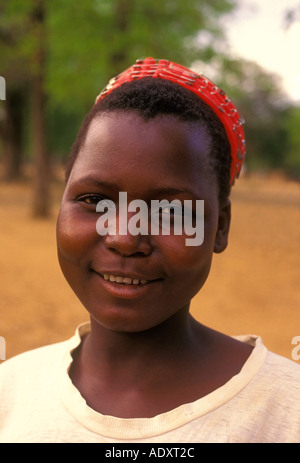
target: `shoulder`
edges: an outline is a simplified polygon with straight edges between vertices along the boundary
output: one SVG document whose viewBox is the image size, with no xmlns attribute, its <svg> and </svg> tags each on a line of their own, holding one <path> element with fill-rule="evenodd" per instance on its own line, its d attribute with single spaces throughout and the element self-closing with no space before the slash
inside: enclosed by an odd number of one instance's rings
<svg viewBox="0 0 300 463">
<path fill-rule="evenodd" d="M 287 392 L 289 396 L 292 391 L 298 392 L 299 403 L 300 405 L 300 365 L 293 361 L 269 351 L 264 365 L 261 371 L 261 379 L 270 384 L 270 389 L 279 392 L 281 389 Z"/>
<path fill-rule="evenodd" d="M 89 324 L 82 324 L 76 330 L 75 334 L 68 340 L 34 349 L 23 353 L 3 362 L 0 366 L 0 407 L 1 405 L 1 400 L 6 393 L 10 395 L 14 392 L 19 392 L 23 390 L 27 387 L 29 389 L 43 383 L 47 383 L 56 377 L 61 370 L 66 371 L 72 361 L 71 352 L 80 344 L 82 336 L 88 332 L 89 328 Z"/>
<path fill-rule="evenodd" d="M 300 388 L 300 364 L 294 361 L 268 350 L 265 346 L 261 338 L 261 337 L 253 335 L 247 335 L 243 336 L 237 336 L 234 338 L 253 346 L 253 351 L 246 363 L 250 368 L 251 375 L 254 381 L 256 379 L 263 383 L 270 384 L 271 389 L 281 387 L 293 386 L 297 389 Z"/>
<path fill-rule="evenodd" d="M 57 422 L 57 418 L 60 414 L 59 391 L 59 378 L 62 370 L 63 360 L 66 356 L 67 342 L 60 343 L 39 348 L 23 353 L 5 361 L 0 367 L 0 442 L 17 442 L 45 435 L 45 430 L 49 430 L 52 426 L 47 424 L 47 419 L 51 422 Z"/>
<path fill-rule="evenodd" d="M 72 350 L 76 348 L 81 342 L 81 337 L 89 332 L 89 323 L 84 323 L 78 326 L 74 334 L 71 338 L 64 341 L 27 351 L 9 359 L 0 364 L 0 389 L 1 387 L 1 383 L 5 377 L 10 376 L 20 377 L 25 371 L 27 375 L 36 375 L 40 376 L 42 370 L 46 370 L 50 371 L 52 367 L 56 366 L 60 360 L 61 360 L 66 356 L 70 357 Z"/>
<path fill-rule="evenodd" d="M 271 406 L 275 409 L 298 409 L 300 418 L 300 365 L 296 362 L 268 350 L 264 346 L 261 338 L 257 337 L 254 351 L 260 352 L 260 355 L 256 355 L 256 360 L 258 360 L 255 365 L 257 369 L 256 373 L 250 379 L 249 388 L 255 395 L 255 399 L 256 403 L 264 402 L 267 406 Z"/>
<path fill-rule="evenodd" d="M 300 438 L 300 366 L 296 363 L 288 359 L 268 351 L 266 359 L 262 367 L 257 374 L 249 384 L 249 386 L 245 392 L 247 396 L 247 410 L 248 420 L 255 424 L 252 434 L 249 438 L 259 442 L 298 442 Z"/>
<path fill-rule="evenodd" d="M 9 382 L 11 386 L 21 378 L 29 378 L 41 376 L 41 373 L 47 369 L 48 373 L 51 369 L 63 355 L 66 352 L 68 341 L 64 341 L 62 342 L 45 346 L 29 351 L 25 352 L 3 362 L 0 366 L 0 393 L 3 389 L 5 383 Z"/>
</svg>

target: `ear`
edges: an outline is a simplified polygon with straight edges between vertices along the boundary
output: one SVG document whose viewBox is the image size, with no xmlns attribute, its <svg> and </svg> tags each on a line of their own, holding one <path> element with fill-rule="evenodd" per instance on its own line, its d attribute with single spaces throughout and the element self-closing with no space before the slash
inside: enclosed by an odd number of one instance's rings
<svg viewBox="0 0 300 463">
<path fill-rule="evenodd" d="M 219 253 L 223 252 L 226 248 L 228 243 L 228 239 L 231 217 L 231 202 L 228 198 L 222 206 L 220 206 L 219 213 L 218 227 L 215 240 L 214 249 L 214 253 Z"/>
</svg>

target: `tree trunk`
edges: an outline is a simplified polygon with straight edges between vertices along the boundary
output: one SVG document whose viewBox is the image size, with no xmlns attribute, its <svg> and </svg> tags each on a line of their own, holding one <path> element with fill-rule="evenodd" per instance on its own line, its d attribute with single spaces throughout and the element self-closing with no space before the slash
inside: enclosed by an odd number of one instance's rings
<svg viewBox="0 0 300 463">
<path fill-rule="evenodd" d="M 118 0 L 115 4 L 115 33 L 120 35 L 124 34 L 125 35 L 129 27 L 129 18 L 133 7 L 132 0 Z M 125 67 L 127 55 L 126 50 L 122 44 L 122 42 L 120 42 L 119 50 L 118 48 L 110 53 L 110 67 L 115 76 L 116 75 L 123 71 Z"/>
<path fill-rule="evenodd" d="M 37 46 L 34 64 L 34 74 L 32 80 L 32 119 L 33 141 L 34 174 L 33 191 L 33 215 L 39 217 L 47 217 L 50 213 L 50 177 L 46 138 L 45 103 L 44 75 L 45 71 L 45 21 L 44 0 L 37 0 L 35 9 L 33 13 L 33 20 L 36 26 L 36 42 Z"/>
<path fill-rule="evenodd" d="M 23 89 L 7 90 L 6 100 L 3 105 L 3 122 L 1 126 L 1 136 L 3 148 L 4 172 L 4 180 L 9 181 L 18 180 L 21 176 L 21 171 L 23 156 L 23 112 L 24 96 Z"/>
<path fill-rule="evenodd" d="M 33 192 L 33 214 L 36 216 L 45 217 L 49 215 L 50 211 L 50 190 L 49 186 L 50 180 L 49 166 L 46 143 L 45 112 L 45 97 L 43 89 L 43 81 L 42 76 L 37 76 L 33 78 L 32 87 L 32 108 L 33 114 L 32 118 L 33 140 L 34 169 Z"/>
</svg>

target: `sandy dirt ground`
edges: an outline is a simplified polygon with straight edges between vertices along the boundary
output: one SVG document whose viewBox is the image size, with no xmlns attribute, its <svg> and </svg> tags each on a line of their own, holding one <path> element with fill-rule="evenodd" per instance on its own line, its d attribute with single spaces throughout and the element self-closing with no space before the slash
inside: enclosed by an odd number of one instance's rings
<svg viewBox="0 0 300 463">
<path fill-rule="evenodd" d="M 240 179 L 234 188 L 232 196 L 233 212 L 229 247 L 223 254 L 214 256 L 211 273 L 205 287 L 192 301 L 191 312 L 200 322 L 230 335 L 251 333 L 261 335 L 268 348 L 291 359 L 292 338 L 300 335 L 300 185 L 273 175 L 272 177 L 253 177 Z M 63 340 L 71 336 L 79 323 L 88 320 L 88 315 L 74 295 L 61 274 L 56 255 L 55 229 L 56 217 L 63 186 L 59 181 L 53 185 L 53 216 L 46 220 L 35 220 L 30 215 L 31 186 L 29 181 L 16 184 L 0 184 L 0 336 L 5 337 L 7 358 L 36 347 Z"/>
</svg>

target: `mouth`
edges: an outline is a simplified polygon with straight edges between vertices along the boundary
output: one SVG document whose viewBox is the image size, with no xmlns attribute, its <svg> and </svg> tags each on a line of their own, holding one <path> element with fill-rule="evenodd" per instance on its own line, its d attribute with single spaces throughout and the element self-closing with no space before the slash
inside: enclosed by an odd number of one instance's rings
<svg viewBox="0 0 300 463">
<path fill-rule="evenodd" d="M 106 291 L 115 297 L 120 298 L 131 299 L 137 298 L 149 293 L 150 292 L 151 294 L 153 289 L 158 285 L 160 288 L 160 284 L 163 280 L 163 278 L 144 278 L 144 276 L 136 274 L 117 274 L 117 272 L 111 273 L 92 270 L 93 273 L 101 280 L 102 284 Z"/>
<path fill-rule="evenodd" d="M 129 276 L 114 275 L 106 273 L 99 273 L 104 279 L 104 280 L 112 282 L 123 285 L 143 285 L 155 280 L 150 280 L 134 278 Z"/>
</svg>

